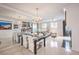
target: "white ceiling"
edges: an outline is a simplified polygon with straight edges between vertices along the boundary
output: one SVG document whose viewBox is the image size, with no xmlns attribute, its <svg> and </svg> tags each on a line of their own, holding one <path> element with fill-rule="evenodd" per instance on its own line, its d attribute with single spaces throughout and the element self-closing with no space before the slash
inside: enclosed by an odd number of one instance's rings
<svg viewBox="0 0 79 59">
<path fill-rule="evenodd" d="M 68 4 L 64 4 L 63 2 L 63 4 L 59 3 L 55 4 L 57 3 L 34 3 L 36 4 L 32 3 L 2 3 L 4 4 L 0 4 L 0 16 L 3 16 L 16 17 L 14 16 L 19 17 L 25 17 L 25 19 L 32 19 L 33 16 L 34 18 L 36 10 L 34 9 L 39 8 L 38 13 L 41 18 L 45 20 L 48 19 L 52 19 L 57 17 L 61 17 L 59 16 L 63 17 L 64 13 L 63 8 L 66 8 L 64 7 L 68 6 Z"/>
</svg>

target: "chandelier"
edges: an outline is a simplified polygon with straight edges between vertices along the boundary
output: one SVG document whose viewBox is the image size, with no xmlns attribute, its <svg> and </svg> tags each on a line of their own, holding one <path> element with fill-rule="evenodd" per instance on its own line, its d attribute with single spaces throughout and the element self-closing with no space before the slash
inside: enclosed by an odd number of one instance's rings
<svg viewBox="0 0 79 59">
<path fill-rule="evenodd" d="M 33 22 L 38 23 L 40 22 L 42 18 L 38 15 L 38 10 L 40 9 L 36 8 L 36 12 L 34 17 L 33 18 Z"/>
</svg>

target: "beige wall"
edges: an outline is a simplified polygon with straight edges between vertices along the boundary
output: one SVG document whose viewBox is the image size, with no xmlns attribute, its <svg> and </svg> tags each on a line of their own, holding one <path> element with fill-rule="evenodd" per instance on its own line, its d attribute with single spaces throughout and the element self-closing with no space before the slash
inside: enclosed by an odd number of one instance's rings
<svg viewBox="0 0 79 59">
<path fill-rule="evenodd" d="M 70 6 L 67 6 L 67 24 L 72 30 L 72 50 L 79 51 L 79 4 L 70 4 Z"/>
</svg>

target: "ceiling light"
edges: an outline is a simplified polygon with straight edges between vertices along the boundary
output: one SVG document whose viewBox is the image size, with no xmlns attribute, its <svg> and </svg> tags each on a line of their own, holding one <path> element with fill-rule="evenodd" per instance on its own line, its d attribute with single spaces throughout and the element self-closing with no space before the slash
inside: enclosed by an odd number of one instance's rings
<svg viewBox="0 0 79 59">
<path fill-rule="evenodd" d="M 38 10 L 40 9 L 36 8 L 36 14 L 34 15 L 37 15 L 33 17 L 33 22 L 37 22 L 35 23 L 40 22 L 41 18 L 42 19 L 38 14 Z"/>
</svg>

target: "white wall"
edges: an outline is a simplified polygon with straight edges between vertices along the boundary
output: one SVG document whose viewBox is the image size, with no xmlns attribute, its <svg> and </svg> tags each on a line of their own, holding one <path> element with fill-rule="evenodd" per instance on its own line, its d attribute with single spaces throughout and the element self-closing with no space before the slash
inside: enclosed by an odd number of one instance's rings
<svg viewBox="0 0 79 59">
<path fill-rule="evenodd" d="M 16 33 L 20 31 L 20 27 L 21 27 L 19 23 L 16 23 L 19 25 L 19 29 L 14 29 L 14 25 L 13 24 L 15 23 L 12 19 L 11 23 L 12 21 L 12 29 L 10 30 L 0 30 L 0 39 L 1 43 L 0 48 L 8 46 L 14 43 L 14 40 L 18 39 L 16 37 Z M 8 19 L 7 21 L 9 21 Z M 4 21 L 5 21 L 5 20 L 4 19 Z"/>
<path fill-rule="evenodd" d="M 11 30 L 0 30 L 0 40 L 2 37 L 2 39 L 6 38 L 7 40 L 7 38 L 12 39 L 12 35 L 13 31 L 12 29 L 13 29 L 13 20 L 8 20 L 4 19 L 3 21 L 6 21 L 12 23 L 12 28 Z M 1 20 L 1 19 L 0 18 L 0 20 Z"/>
<path fill-rule="evenodd" d="M 0 30 L 0 42 L 1 40 L 0 48 L 6 47 L 11 45 L 12 43 L 12 37 L 13 33 L 12 35 L 13 31 L 11 30 Z"/>
<path fill-rule="evenodd" d="M 12 38 L 12 30 L 0 30 L 0 38 Z"/>
<path fill-rule="evenodd" d="M 69 4 L 71 5 L 67 6 L 67 24 L 72 30 L 72 50 L 79 51 L 79 4 Z"/>
</svg>

